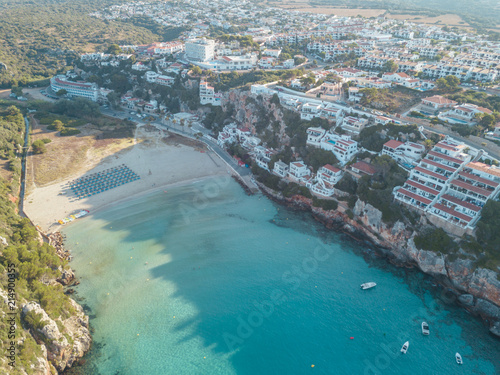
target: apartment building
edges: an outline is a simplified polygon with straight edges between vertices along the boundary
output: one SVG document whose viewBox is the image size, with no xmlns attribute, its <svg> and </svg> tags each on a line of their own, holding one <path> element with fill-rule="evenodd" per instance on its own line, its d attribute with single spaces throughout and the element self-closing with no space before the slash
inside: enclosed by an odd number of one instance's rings
<svg viewBox="0 0 500 375">
<path fill-rule="evenodd" d="M 68 97 L 80 97 L 88 99 L 97 102 L 99 97 L 99 89 L 96 83 L 92 83 L 80 81 L 76 82 L 70 81 L 63 75 L 58 75 L 51 78 L 50 83 L 51 89 L 55 94 L 61 90 L 65 90 Z"/>
<path fill-rule="evenodd" d="M 186 56 L 189 60 L 202 62 L 206 62 L 215 59 L 215 41 L 210 39 L 193 39 L 195 40 L 190 40 L 185 43 Z"/>
<path fill-rule="evenodd" d="M 381 152 L 382 155 L 388 155 L 398 163 L 411 165 L 421 159 L 425 151 L 425 147 L 423 145 L 417 144 L 413 142 L 403 142 L 396 140 L 390 140 L 384 144 L 383 148 Z"/>
</svg>

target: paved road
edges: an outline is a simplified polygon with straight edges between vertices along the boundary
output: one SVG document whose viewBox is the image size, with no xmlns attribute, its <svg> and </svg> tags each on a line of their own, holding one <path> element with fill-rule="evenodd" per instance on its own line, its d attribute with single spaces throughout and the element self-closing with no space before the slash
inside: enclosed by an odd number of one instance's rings
<svg viewBox="0 0 500 375">
<path fill-rule="evenodd" d="M 236 172 L 243 178 L 252 174 L 249 168 L 239 166 L 235 159 L 219 146 L 216 141 L 214 141 L 212 137 L 209 137 L 209 130 L 205 128 L 199 123 L 193 122 L 192 131 L 185 131 L 184 127 L 168 122 L 157 120 L 150 123 L 162 127 L 174 132 L 193 139 L 197 139 L 192 134 L 201 132 L 204 136 L 198 140 L 203 142 L 231 167 Z M 134 122 L 143 125 L 147 123 L 141 119 L 131 115 L 127 111 L 108 109 L 101 108 L 102 114 L 115 118 L 126 119 L 130 117 L 134 117 Z"/>
</svg>

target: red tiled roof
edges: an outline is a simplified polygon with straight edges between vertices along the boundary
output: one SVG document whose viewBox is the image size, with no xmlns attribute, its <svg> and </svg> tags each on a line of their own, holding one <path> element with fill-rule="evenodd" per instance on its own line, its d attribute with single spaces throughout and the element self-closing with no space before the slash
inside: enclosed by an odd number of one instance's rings
<svg viewBox="0 0 500 375">
<path fill-rule="evenodd" d="M 425 148 L 424 146 L 416 143 L 411 142 L 407 142 L 407 146 L 422 150 Z"/>
<path fill-rule="evenodd" d="M 427 101 L 438 104 L 456 104 L 457 102 L 443 97 L 438 95 L 434 95 L 436 96 L 428 97 L 421 100 L 426 101 Z"/>
<path fill-rule="evenodd" d="M 444 169 L 451 172 L 455 172 L 456 170 L 457 169 L 452 167 L 436 162 L 426 158 L 421 161 L 421 163 L 427 163 L 434 166 Z"/>
<path fill-rule="evenodd" d="M 468 167 L 472 169 L 473 169 L 499 177 L 500 177 L 500 169 L 496 168 L 480 162 L 471 162 L 466 166 Z"/>
<path fill-rule="evenodd" d="M 92 87 L 92 83 L 74 82 L 70 81 L 62 80 L 58 77 L 55 77 L 54 79 L 56 83 L 63 85 L 79 87 L 87 89 L 91 89 Z"/>
<path fill-rule="evenodd" d="M 484 184 L 492 187 L 495 188 L 499 185 L 499 183 L 486 179 L 480 177 L 476 175 L 463 171 L 462 171 L 458 173 L 460 174 L 458 175 L 462 176 L 467 179 L 471 179 Z"/>
<path fill-rule="evenodd" d="M 457 159 L 447 155 L 434 151 L 429 151 L 428 155 L 434 156 L 446 160 L 460 164 L 462 164 L 464 161 L 460 159 Z"/>
<path fill-rule="evenodd" d="M 340 169 L 329 164 L 325 165 L 322 167 L 335 173 L 341 172 L 340 171 Z"/>
<path fill-rule="evenodd" d="M 428 187 L 415 181 L 411 180 L 407 180 L 405 183 L 416 188 L 437 196 L 439 193 L 440 192 L 436 190 Z"/>
<path fill-rule="evenodd" d="M 363 161 L 359 161 L 355 163 L 351 166 L 351 167 L 359 170 L 369 175 L 371 175 L 375 174 L 377 170 L 376 169 L 374 166 Z"/>
<path fill-rule="evenodd" d="M 481 207 L 471 203 L 461 200 L 460 199 L 450 195 L 446 194 L 444 194 L 441 198 L 461 206 L 472 210 L 478 213 L 481 209 Z"/>
<path fill-rule="evenodd" d="M 427 205 L 429 205 L 432 201 L 428 199 L 413 193 L 403 188 L 400 188 L 397 192 L 407 196 L 416 200 Z"/>
<path fill-rule="evenodd" d="M 482 195 L 486 197 L 489 197 L 492 193 L 492 192 L 482 188 L 474 186 L 466 182 L 455 179 L 451 181 L 451 184 L 474 192 Z"/>
<path fill-rule="evenodd" d="M 445 206 L 441 204 L 438 203 L 434 205 L 434 208 L 438 209 L 442 211 L 452 215 L 457 218 L 458 218 L 467 222 L 469 222 L 473 219 L 472 218 L 457 211 L 451 208 Z"/>
<path fill-rule="evenodd" d="M 437 143 L 435 147 L 439 147 L 449 150 L 453 151 L 457 151 L 457 148 L 452 146 L 450 146 L 442 142 L 438 142 L 440 143 Z"/>
<path fill-rule="evenodd" d="M 395 149 L 401 145 L 405 143 L 402 142 L 397 140 L 390 140 L 383 145 L 385 146 L 394 149 Z"/>
<path fill-rule="evenodd" d="M 421 167 L 417 167 L 419 166 L 415 167 L 414 170 L 416 170 L 424 174 L 435 177 L 441 180 L 446 181 L 448 180 L 448 178 L 444 176 L 426 169 Z"/>
</svg>

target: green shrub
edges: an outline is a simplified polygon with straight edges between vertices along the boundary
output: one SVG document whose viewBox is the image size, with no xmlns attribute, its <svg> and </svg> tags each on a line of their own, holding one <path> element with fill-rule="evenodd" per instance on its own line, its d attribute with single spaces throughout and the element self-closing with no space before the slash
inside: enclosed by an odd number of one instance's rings
<svg viewBox="0 0 500 375">
<path fill-rule="evenodd" d="M 32 143 L 32 147 L 33 153 L 38 154 L 42 154 L 46 152 L 45 142 L 44 142 L 41 140 L 36 140 L 36 141 Z"/>
<path fill-rule="evenodd" d="M 338 207 L 338 202 L 335 200 L 331 200 L 321 199 L 314 196 L 313 197 L 313 206 L 316 207 L 320 207 L 325 210 L 336 210 Z"/>
<path fill-rule="evenodd" d="M 41 319 L 43 319 L 43 315 L 40 313 L 35 313 L 34 311 L 30 311 L 24 315 L 24 321 L 31 327 L 36 330 L 40 330 L 43 329 L 48 322 L 45 321 Z"/>
<path fill-rule="evenodd" d="M 439 228 L 432 228 L 422 231 L 421 233 L 414 237 L 414 241 L 417 248 L 423 250 L 427 250 L 432 251 L 437 253 L 448 254 L 454 253 L 458 250 L 458 246 L 453 240 L 443 229 Z"/>
<path fill-rule="evenodd" d="M 61 130 L 60 133 L 61 136 L 70 136 L 80 134 L 81 132 L 80 130 L 73 128 L 65 128 Z"/>
</svg>

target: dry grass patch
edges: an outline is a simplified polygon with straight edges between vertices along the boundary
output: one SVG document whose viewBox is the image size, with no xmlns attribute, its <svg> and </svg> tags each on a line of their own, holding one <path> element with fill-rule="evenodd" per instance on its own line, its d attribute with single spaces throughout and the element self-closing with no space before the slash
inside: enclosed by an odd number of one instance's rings
<svg viewBox="0 0 500 375">
<path fill-rule="evenodd" d="M 47 131 L 45 126 L 38 126 L 32 133 L 32 141 L 46 138 L 52 141 L 46 145 L 47 152 L 39 155 L 30 155 L 28 172 L 32 176 L 27 180 L 32 182 L 38 187 L 47 185 L 57 181 L 61 181 L 81 172 L 89 169 L 95 166 L 104 158 L 133 145 L 133 140 L 129 138 L 125 138 L 115 139 L 111 138 L 105 139 L 97 139 L 102 132 L 95 129 L 89 124 L 78 128 L 83 132 L 77 136 L 62 137 L 56 132 Z"/>
<path fill-rule="evenodd" d="M 313 7 L 295 8 L 294 6 L 293 10 L 302 12 L 306 12 L 331 15 L 329 14 L 337 15 L 343 17 L 355 17 L 358 15 L 360 15 L 367 18 L 380 16 L 386 12 L 385 10 L 381 9 L 349 9 L 345 8 L 323 7 Z"/>
<path fill-rule="evenodd" d="M 389 14 L 385 16 L 393 19 L 404 20 L 408 20 L 418 24 L 443 25 L 455 26 L 466 29 L 466 28 L 470 28 L 470 25 L 462 19 L 459 15 L 453 14 L 446 14 L 434 17 L 430 17 L 421 15 L 407 14 Z"/>
<path fill-rule="evenodd" d="M 0 159 L 0 178 L 4 179 L 4 180 L 8 181 L 12 178 L 13 174 L 9 169 L 9 161 Z"/>
</svg>

